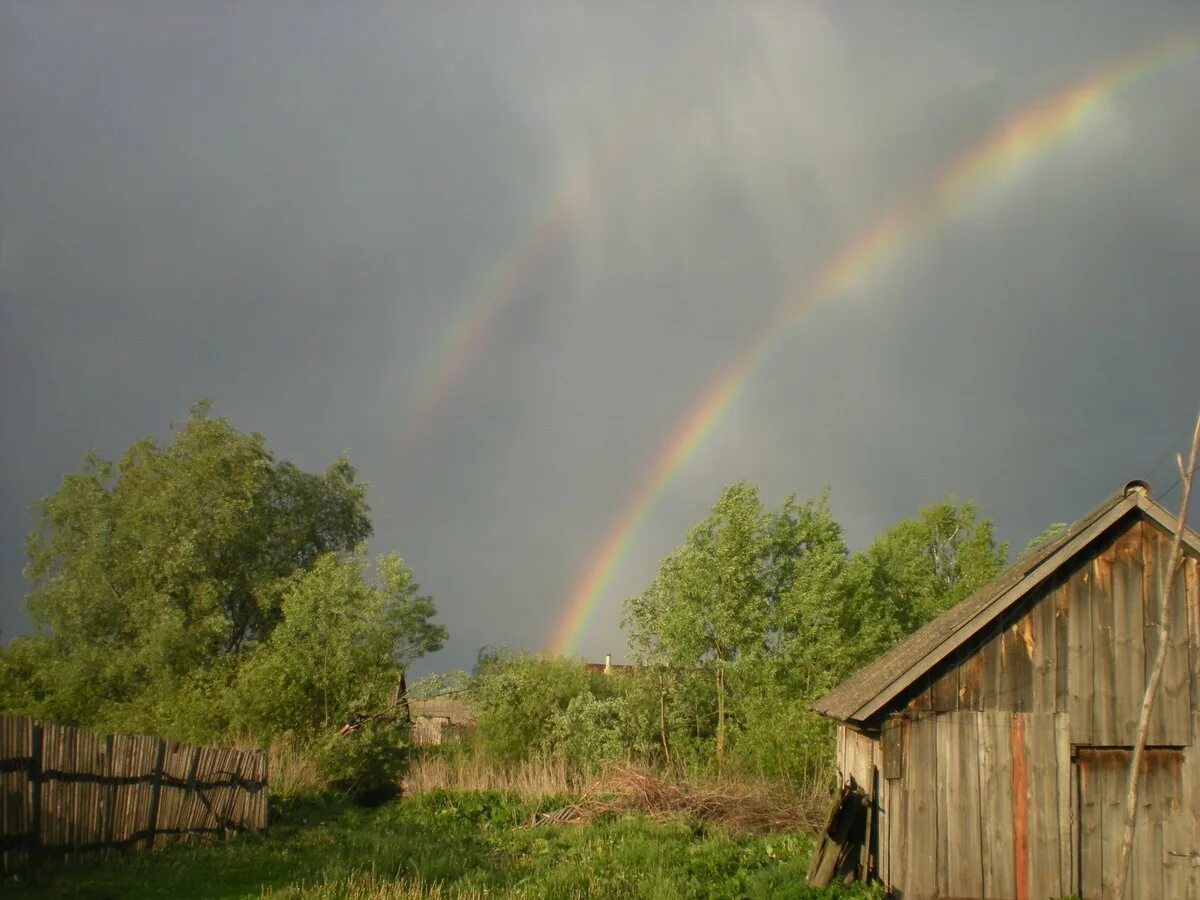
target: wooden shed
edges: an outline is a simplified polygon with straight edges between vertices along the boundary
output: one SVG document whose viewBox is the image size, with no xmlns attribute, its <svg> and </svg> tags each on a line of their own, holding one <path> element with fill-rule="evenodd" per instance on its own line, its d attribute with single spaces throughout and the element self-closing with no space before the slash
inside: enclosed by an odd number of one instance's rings
<svg viewBox="0 0 1200 900">
<path fill-rule="evenodd" d="M 1158 610 L 1175 517 L 1152 499 L 1147 485 L 1133 481 L 1050 543 L 1025 555 L 1006 571 L 821 698 L 813 707 L 838 722 L 838 769 L 844 783 L 852 779 L 868 795 L 869 825 L 862 850 L 864 867 L 902 898 L 946 897 L 985 898 L 1109 897 L 1113 892 L 1129 765 L 1145 685 L 1158 645 Z M 1127 898 L 1200 898 L 1200 718 L 1199 537 L 1189 528 L 1184 536 L 1185 561 L 1172 586 L 1168 655 L 1150 728 Z"/>
</svg>

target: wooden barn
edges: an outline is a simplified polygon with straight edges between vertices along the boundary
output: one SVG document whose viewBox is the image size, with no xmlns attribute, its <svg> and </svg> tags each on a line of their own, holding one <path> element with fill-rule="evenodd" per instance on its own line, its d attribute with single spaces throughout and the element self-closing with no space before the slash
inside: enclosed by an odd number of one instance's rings
<svg viewBox="0 0 1200 900">
<path fill-rule="evenodd" d="M 1026 554 L 1005 572 L 825 695 L 813 708 L 837 721 L 839 776 L 865 793 L 864 838 L 852 861 L 904 898 L 944 897 L 981 898 L 1108 897 L 1113 893 L 1129 766 L 1146 680 L 1158 648 L 1159 603 L 1175 517 L 1152 499 L 1147 485 L 1134 481 L 1047 545 Z M 1200 719 L 1199 537 L 1189 528 L 1183 538 L 1185 561 L 1172 586 L 1170 628 L 1164 674 L 1151 722 L 1126 896 L 1133 898 L 1200 898 Z"/>
</svg>

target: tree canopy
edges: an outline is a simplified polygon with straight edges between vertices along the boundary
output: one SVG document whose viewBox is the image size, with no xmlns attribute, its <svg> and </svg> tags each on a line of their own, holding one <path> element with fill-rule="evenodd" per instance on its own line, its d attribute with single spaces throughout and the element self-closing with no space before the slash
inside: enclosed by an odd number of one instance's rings
<svg viewBox="0 0 1200 900">
<path fill-rule="evenodd" d="M 990 522 L 979 518 L 974 504 L 948 500 L 923 508 L 915 518 L 894 525 L 862 552 L 851 555 L 829 507 L 827 492 L 801 503 L 791 495 L 774 511 L 764 508 L 756 488 L 743 482 L 725 489 L 707 518 L 692 528 L 683 544 L 661 562 L 657 576 L 644 593 L 627 601 L 624 620 L 635 653 L 643 665 L 658 669 L 672 703 L 661 712 L 663 733 L 670 730 L 678 752 L 704 758 L 706 741 L 719 765 L 731 743 L 739 759 L 761 769 L 780 769 L 829 752 L 828 727 L 806 708 L 810 702 L 854 670 L 999 573 L 1008 551 L 995 543 Z M 783 760 L 798 742 L 808 748 Z"/>
<path fill-rule="evenodd" d="M 37 523 L 27 542 L 31 590 L 26 600 L 37 633 L 15 642 L 0 655 L 0 676 L 9 685 L 5 705 L 68 722 L 134 727 L 193 737 L 237 725 L 248 706 L 229 703 L 235 685 L 272 683 L 272 700 L 288 708 L 274 717 L 275 725 L 294 727 L 342 713 L 354 690 L 322 679 L 319 672 L 336 666 L 368 694 L 369 671 L 388 679 L 408 659 L 441 646 L 445 630 L 432 624 L 433 602 L 418 595 L 409 570 L 397 556 L 381 558 L 379 586 L 367 583 L 361 546 L 372 531 L 364 491 L 345 457 L 315 475 L 273 456 L 261 435 L 242 433 L 198 403 L 166 444 L 149 437 L 136 441 L 116 464 L 89 453 L 81 470 L 36 505 Z M 323 664 L 300 674 L 301 661 Z"/>
</svg>

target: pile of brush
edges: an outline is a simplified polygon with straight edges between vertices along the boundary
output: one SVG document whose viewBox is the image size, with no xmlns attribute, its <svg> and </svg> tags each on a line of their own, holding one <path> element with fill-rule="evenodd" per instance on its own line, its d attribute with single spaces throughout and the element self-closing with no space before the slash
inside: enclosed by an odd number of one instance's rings
<svg viewBox="0 0 1200 900">
<path fill-rule="evenodd" d="M 586 788 L 570 819 L 574 821 L 588 821 L 604 814 L 641 813 L 657 821 L 685 818 L 709 824 L 718 824 L 736 833 L 757 833 L 787 831 L 802 829 L 815 830 L 822 825 L 828 797 L 803 797 L 771 783 L 730 780 L 691 782 L 664 778 L 644 769 L 628 766 L 612 767 Z"/>
</svg>

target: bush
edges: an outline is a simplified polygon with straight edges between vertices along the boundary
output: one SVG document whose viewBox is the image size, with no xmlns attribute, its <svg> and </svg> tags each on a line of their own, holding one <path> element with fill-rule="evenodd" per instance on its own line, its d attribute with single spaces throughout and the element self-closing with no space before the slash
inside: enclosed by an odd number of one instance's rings
<svg viewBox="0 0 1200 900">
<path fill-rule="evenodd" d="M 498 651 L 481 660 L 472 684 L 471 701 L 477 709 L 479 717 L 476 739 L 484 753 L 502 762 L 511 763 L 527 759 L 544 747 L 555 716 L 565 711 L 574 698 L 590 692 L 593 679 L 578 659 Z"/>
<path fill-rule="evenodd" d="M 328 780 L 332 787 L 345 793 L 363 805 L 376 805 L 394 797 L 407 765 L 407 748 L 402 742 L 402 731 L 390 724 L 369 722 L 357 731 L 344 735 L 337 734 L 316 745 L 313 755 L 320 775 Z"/>
</svg>

